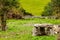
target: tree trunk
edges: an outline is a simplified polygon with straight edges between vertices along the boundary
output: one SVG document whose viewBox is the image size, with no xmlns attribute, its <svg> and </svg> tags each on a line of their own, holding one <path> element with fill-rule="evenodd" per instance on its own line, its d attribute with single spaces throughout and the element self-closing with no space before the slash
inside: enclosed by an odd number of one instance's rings
<svg viewBox="0 0 60 40">
<path fill-rule="evenodd" d="M 1 21 L 2 31 L 6 31 L 6 14 L 5 13 L 1 15 Z"/>
</svg>

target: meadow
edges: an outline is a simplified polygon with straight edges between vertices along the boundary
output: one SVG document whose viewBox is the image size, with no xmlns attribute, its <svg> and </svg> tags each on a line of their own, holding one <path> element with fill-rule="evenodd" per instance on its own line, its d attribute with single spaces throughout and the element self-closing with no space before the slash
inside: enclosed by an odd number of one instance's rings
<svg viewBox="0 0 60 40">
<path fill-rule="evenodd" d="M 11 19 L 7 20 L 7 31 L 3 32 L 5 31 L 0 31 L 0 40 L 56 40 L 56 35 L 52 36 L 53 35 L 47 36 L 32 36 L 32 30 L 34 26 L 33 25 L 37 23 L 45 23 L 58 24 L 60 23 L 60 19 L 43 19 L 35 18 L 33 19 L 19 19 L 21 20 Z"/>
<path fill-rule="evenodd" d="M 48 3 L 52 1 L 50 0 L 20 0 L 21 5 L 27 12 L 31 13 L 36 16 L 40 16 L 41 14 L 44 10 L 45 6 L 47 6 Z"/>
</svg>

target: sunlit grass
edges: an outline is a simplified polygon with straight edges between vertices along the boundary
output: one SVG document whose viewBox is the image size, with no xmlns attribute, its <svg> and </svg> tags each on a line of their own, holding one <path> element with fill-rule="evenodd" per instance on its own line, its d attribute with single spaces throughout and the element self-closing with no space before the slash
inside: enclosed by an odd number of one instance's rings
<svg viewBox="0 0 60 40">
<path fill-rule="evenodd" d="M 6 32 L 0 31 L 0 40 L 55 40 L 56 38 L 56 36 L 51 36 L 53 35 L 49 36 L 32 36 L 32 32 L 33 24 L 38 23 L 46 23 L 59 24 L 60 23 L 60 19 L 57 20 L 53 19 L 43 19 L 36 18 L 32 19 L 28 19 L 22 20 L 24 19 L 19 20 L 11 19 L 12 20 L 7 20 L 7 25 L 8 27 Z"/>
<path fill-rule="evenodd" d="M 52 0 L 20 0 L 21 6 L 28 12 L 32 13 L 34 15 L 39 15 L 43 12 L 41 11 L 44 11 L 44 7 Z"/>
</svg>

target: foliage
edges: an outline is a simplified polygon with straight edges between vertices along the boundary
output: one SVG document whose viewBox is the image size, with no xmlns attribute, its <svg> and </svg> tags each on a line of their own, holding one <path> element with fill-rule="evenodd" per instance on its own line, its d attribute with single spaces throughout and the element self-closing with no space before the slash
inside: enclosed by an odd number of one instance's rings
<svg viewBox="0 0 60 40">
<path fill-rule="evenodd" d="M 42 14 L 44 16 L 56 16 L 60 17 L 60 5 L 59 7 L 60 3 L 60 0 L 51 0 L 51 1 L 45 8 Z"/>
<path fill-rule="evenodd" d="M 20 7 L 20 2 L 19 4 L 18 0 L 0 0 L 1 8 L 0 6 L 1 11 L 0 9 L 0 15 L 2 11 L 4 14 L 7 10 L 7 12 L 13 8 L 15 7 L 15 9 Z M 13 9 L 13 11 L 14 11 L 14 10 Z"/>
<path fill-rule="evenodd" d="M 60 16 L 60 0 L 51 0 L 53 8 L 53 15 L 58 16 Z"/>
<path fill-rule="evenodd" d="M 60 0 L 51 0 L 53 5 L 54 6 L 58 6 L 59 8 L 60 4 Z"/>
<path fill-rule="evenodd" d="M 51 2 L 49 3 L 48 4 L 44 9 L 44 10 L 41 15 L 44 16 L 52 16 L 52 13 L 53 11 Z"/>
</svg>

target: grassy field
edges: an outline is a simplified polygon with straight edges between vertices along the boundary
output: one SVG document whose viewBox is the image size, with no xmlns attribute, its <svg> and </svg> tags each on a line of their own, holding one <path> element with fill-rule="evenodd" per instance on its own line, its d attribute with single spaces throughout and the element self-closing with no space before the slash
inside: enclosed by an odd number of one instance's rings
<svg viewBox="0 0 60 40">
<path fill-rule="evenodd" d="M 13 19 L 11 20 L 7 20 L 7 25 L 8 27 L 6 32 L 0 31 L 0 40 L 56 40 L 56 36 L 34 36 L 33 38 L 32 33 L 33 24 L 38 23 L 46 23 L 59 24 L 60 22 L 60 18 L 59 20 L 49 19 L 40 19 L 36 18 L 34 19 L 28 19 L 22 20 L 24 19 L 18 20 Z"/>
<path fill-rule="evenodd" d="M 20 0 L 21 6 L 28 12 L 32 13 L 34 15 L 39 15 L 43 12 L 41 11 L 44 11 L 44 7 L 52 0 Z"/>
</svg>

